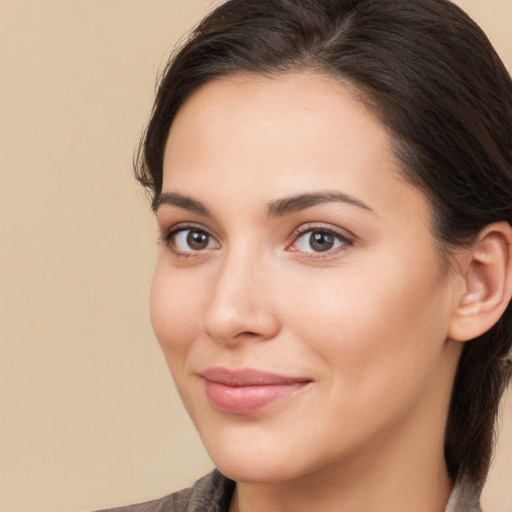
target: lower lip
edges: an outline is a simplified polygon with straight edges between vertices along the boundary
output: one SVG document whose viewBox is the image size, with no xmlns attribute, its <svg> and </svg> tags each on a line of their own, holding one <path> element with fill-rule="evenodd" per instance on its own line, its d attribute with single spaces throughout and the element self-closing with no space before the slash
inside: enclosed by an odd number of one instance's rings
<svg viewBox="0 0 512 512">
<path fill-rule="evenodd" d="M 230 386 L 206 380 L 206 393 L 210 401 L 214 407 L 223 412 L 234 414 L 250 414 L 258 411 L 275 402 L 289 397 L 306 386 L 308 382 L 298 382 L 282 384 L 243 386 Z"/>
</svg>

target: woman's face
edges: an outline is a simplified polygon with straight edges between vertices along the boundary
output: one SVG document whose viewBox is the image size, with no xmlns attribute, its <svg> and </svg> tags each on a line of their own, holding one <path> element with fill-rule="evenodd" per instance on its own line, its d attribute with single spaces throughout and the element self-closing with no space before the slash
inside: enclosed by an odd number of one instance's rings
<svg viewBox="0 0 512 512">
<path fill-rule="evenodd" d="M 442 455 L 442 439 L 446 410 L 459 350 L 446 336 L 456 301 L 457 280 L 441 268 L 430 229 L 430 209 L 423 194 L 400 177 L 386 129 L 346 88 L 328 77 L 310 74 L 289 74 L 275 78 L 237 77 L 211 82 L 192 95 L 181 108 L 171 128 L 165 153 L 163 189 L 156 214 L 162 237 L 151 294 L 151 321 L 184 403 L 214 463 L 231 479 L 257 482 L 293 479 L 327 469 L 348 468 L 365 459 L 378 465 L 380 460 L 415 454 L 426 448 Z"/>
</svg>

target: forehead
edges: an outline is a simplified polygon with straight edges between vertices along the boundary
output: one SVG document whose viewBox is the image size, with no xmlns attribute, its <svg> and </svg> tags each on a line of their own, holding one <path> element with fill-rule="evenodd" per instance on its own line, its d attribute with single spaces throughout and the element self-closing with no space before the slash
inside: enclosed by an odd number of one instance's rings
<svg viewBox="0 0 512 512">
<path fill-rule="evenodd" d="M 180 108 L 171 127 L 165 151 L 164 163 L 165 171 L 185 158 L 191 161 L 209 156 L 244 157 L 244 152 L 253 151 L 253 157 L 258 160 L 256 148 L 260 150 L 261 159 L 271 156 L 283 171 L 305 156 L 319 158 L 331 151 L 342 148 L 347 154 L 352 149 L 352 158 L 356 157 L 357 150 L 363 142 L 367 150 L 380 151 L 382 158 L 388 160 L 392 159 L 388 134 L 384 127 L 362 102 L 358 101 L 349 89 L 331 77 L 308 73 L 291 73 L 272 77 L 253 75 L 238 75 L 209 82 L 191 95 Z"/>
<path fill-rule="evenodd" d="M 165 152 L 163 189 L 175 191 L 191 196 L 221 192 L 227 197 L 235 195 L 253 199 L 265 196 L 269 199 L 303 193 L 313 189 L 334 189 L 356 196 L 362 194 L 378 208 L 385 209 L 408 194 L 424 196 L 404 181 L 392 149 L 389 132 L 348 87 L 331 77 L 308 73 L 291 73 L 275 77 L 253 76 L 234 76 L 210 82 L 191 95 L 178 112 L 170 131 Z"/>
<path fill-rule="evenodd" d="M 187 127 L 204 135 L 209 130 L 221 136 L 223 134 L 233 136 L 235 132 L 238 137 L 259 135 L 262 141 L 269 142 L 270 138 L 284 144 L 292 136 L 295 140 L 300 136 L 304 138 L 326 136 L 325 130 L 335 128 L 338 138 L 343 135 L 336 123 L 343 121 L 355 132 L 366 129 L 366 135 L 372 138 L 369 142 L 379 139 L 386 145 L 388 137 L 385 128 L 358 98 L 362 96 L 351 84 L 346 84 L 326 75 L 309 73 L 287 73 L 270 77 L 256 74 L 227 76 L 207 83 L 189 96 L 178 111 L 170 130 L 170 136 L 177 131 L 176 125 L 180 125 L 180 131 Z M 293 134 L 288 129 L 293 127 Z"/>
</svg>

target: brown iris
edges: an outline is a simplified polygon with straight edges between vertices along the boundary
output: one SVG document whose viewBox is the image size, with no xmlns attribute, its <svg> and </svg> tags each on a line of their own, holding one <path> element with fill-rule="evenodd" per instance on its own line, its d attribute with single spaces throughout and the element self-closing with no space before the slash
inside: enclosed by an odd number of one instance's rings
<svg viewBox="0 0 512 512">
<path fill-rule="evenodd" d="M 333 234 L 323 231 L 315 231 L 310 234 L 309 241 L 310 247 L 316 252 L 324 252 L 331 249 L 334 246 L 335 238 Z"/>
<path fill-rule="evenodd" d="M 190 230 L 187 236 L 186 240 L 189 247 L 193 250 L 199 251 L 207 248 L 209 241 L 210 237 L 206 232 L 197 230 Z"/>
</svg>

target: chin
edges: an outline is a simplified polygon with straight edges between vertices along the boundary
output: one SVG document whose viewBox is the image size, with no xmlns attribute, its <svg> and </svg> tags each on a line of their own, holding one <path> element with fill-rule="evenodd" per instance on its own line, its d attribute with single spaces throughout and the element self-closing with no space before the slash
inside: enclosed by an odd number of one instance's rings
<svg viewBox="0 0 512 512">
<path fill-rule="evenodd" d="M 319 452 L 306 439 L 294 440 L 287 436 L 289 442 L 281 436 L 274 437 L 271 432 L 245 425 L 236 427 L 222 432 L 211 430 L 201 437 L 211 459 L 220 472 L 227 477 L 237 482 L 258 483 L 278 483 L 289 482 L 317 472 L 325 465 L 330 466 L 332 454 Z"/>
<path fill-rule="evenodd" d="M 282 471 L 277 462 L 275 455 L 263 453 L 259 450 L 255 450 L 254 447 L 250 447 L 248 442 L 246 449 L 238 449 L 234 446 L 215 446 L 212 450 L 207 444 L 206 447 L 208 452 L 215 465 L 222 474 L 235 481 L 254 482 L 265 482 L 274 480 L 275 473 L 279 475 Z"/>
<path fill-rule="evenodd" d="M 294 468 L 293 474 L 290 470 L 293 466 L 289 463 L 283 465 L 275 460 L 265 460 L 263 459 L 255 460 L 249 457 L 242 460 L 220 460 L 216 466 L 222 474 L 231 479 L 238 482 L 255 483 L 278 483 L 292 480 L 298 477 L 297 468 Z"/>
</svg>

